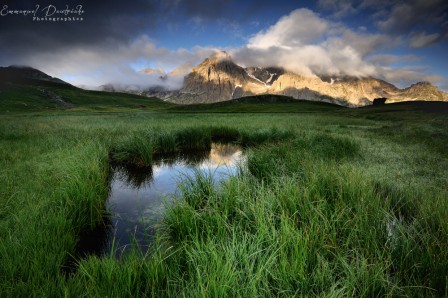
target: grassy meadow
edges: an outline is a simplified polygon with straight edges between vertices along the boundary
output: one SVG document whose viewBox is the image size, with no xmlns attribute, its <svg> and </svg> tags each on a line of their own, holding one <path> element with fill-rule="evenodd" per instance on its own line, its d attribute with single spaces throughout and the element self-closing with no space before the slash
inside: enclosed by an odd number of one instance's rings
<svg viewBox="0 0 448 298">
<path fill-rule="evenodd" d="M 223 103 L 192 109 L 138 96 L 78 90 L 56 86 L 47 87 L 74 105 L 65 109 L 57 102 L 50 102 L 33 86 L 16 88 L 9 86 L 0 92 L 0 297 L 237 297 L 351 297 L 355 296 L 442 297 L 448 294 L 448 117 L 446 105 L 401 104 L 351 109 L 309 102 Z M 154 155 L 186 150 L 208 149 L 212 140 L 223 140 L 238 143 L 247 148 L 248 160 L 240 175 L 215 188 L 210 177 L 200 175 L 179 185 L 183 194 L 167 212 L 157 240 L 150 252 L 144 254 L 137 249 L 120 259 L 110 256 L 80 258 L 76 256 L 78 240 L 82 232 L 102 224 L 109 187 L 111 161 L 149 166 Z M 77 258 L 77 269 L 67 270 L 67 260 Z"/>
</svg>

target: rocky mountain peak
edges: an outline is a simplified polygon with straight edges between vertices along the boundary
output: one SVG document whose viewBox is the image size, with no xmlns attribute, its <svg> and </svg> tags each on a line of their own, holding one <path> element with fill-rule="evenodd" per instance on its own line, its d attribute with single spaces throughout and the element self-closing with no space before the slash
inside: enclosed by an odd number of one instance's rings
<svg viewBox="0 0 448 298">
<path fill-rule="evenodd" d="M 401 90 L 401 95 L 400 99 L 403 98 L 406 100 L 430 100 L 434 101 L 443 100 L 448 100 L 448 94 L 442 91 L 436 86 L 428 82 L 419 82 L 414 84 L 409 87 Z"/>
<path fill-rule="evenodd" d="M 249 76 L 253 77 L 268 86 L 272 85 L 281 75 L 285 73 L 285 70 L 281 68 L 275 67 L 269 67 L 265 68 L 257 67 L 249 67 L 245 69 Z"/>
<path fill-rule="evenodd" d="M 138 73 L 143 74 L 152 74 L 165 75 L 165 71 L 164 70 L 159 68 L 157 69 L 147 68 L 145 68 L 139 71 L 138 72 Z"/>
<path fill-rule="evenodd" d="M 193 71 L 184 78 L 184 85 L 180 92 L 186 97 L 196 98 L 196 102 L 212 102 L 228 100 L 244 96 L 262 93 L 266 87 L 262 82 L 247 73 L 245 69 L 233 62 L 229 54 L 224 51 L 220 51 L 213 54 L 192 70 Z"/>
<path fill-rule="evenodd" d="M 344 75 L 327 75 L 305 76 L 277 67 L 250 67 L 244 68 L 234 63 L 230 55 L 224 51 L 219 51 L 214 53 L 197 66 L 185 77 L 183 87 L 172 98 L 164 97 L 168 100 L 179 103 L 209 103 L 229 100 L 247 96 L 266 94 L 284 95 L 297 99 L 328 102 L 348 106 L 362 106 L 371 104 L 377 98 L 387 98 L 387 102 L 410 100 L 448 100 L 448 95 L 429 83 L 425 82 L 415 84 L 405 89 L 400 89 L 389 83 L 373 77 L 356 77 Z"/>
<path fill-rule="evenodd" d="M 429 82 L 418 82 L 412 85 L 409 87 L 405 89 L 436 89 L 438 88 Z"/>
<path fill-rule="evenodd" d="M 216 63 L 224 61 L 229 61 L 233 62 L 231 56 L 225 51 L 217 51 L 207 58 L 206 58 L 204 62 L 215 63 Z"/>
</svg>

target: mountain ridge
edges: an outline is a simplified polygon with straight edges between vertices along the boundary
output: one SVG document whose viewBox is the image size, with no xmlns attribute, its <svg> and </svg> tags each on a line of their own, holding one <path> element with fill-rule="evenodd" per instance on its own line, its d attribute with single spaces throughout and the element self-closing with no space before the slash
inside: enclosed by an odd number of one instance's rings
<svg viewBox="0 0 448 298">
<path fill-rule="evenodd" d="M 226 52 L 217 52 L 195 67 L 185 78 L 183 88 L 164 99 L 176 103 L 188 104 L 193 103 L 211 103 L 229 100 L 241 97 L 266 94 L 283 95 L 305 100 L 320 101 L 355 107 L 368 105 L 372 104 L 375 98 L 387 98 L 389 102 L 421 100 L 442 101 L 448 100 L 448 94 L 440 90 L 435 86 L 427 82 L 420 82 L 403 89 L 398 88 L 392 84 L 380 79 L 369 77 L 362 78 L 345 76 L 318 76 L 308 77 L 277 67 L 250 67 L 244 68 L 236 64 Z"/>
<path fill-rule="evenodd" d="M 40 70 L 34 68 L 29 66 L 12 65 L 7 67 L 0 67 L 0 83 L 10 82 L 11 83 L 35 83 L 41 81 L 65 85 L 73 87 L 72 85 L 58 78 L 50 76 Z"/>
<path fill-rule="evenodd" d="M 158 69 L 145 69 L 139 72 L 143 75 L 148 74 L 155 74 L 160 75 L 160 85 L 142 89 L 131 86 L 119 86 L 108 84 L 100 86 L 100 90 L 112 92 L 123 92 L 159 98 L 172 103 L 183 104 L 214 103 L 250 96 L 261 95 L 277 95 L 286 96 L 297 99 L 330 103 L 343 106 L 356 107 L 371 105 L 376 98 L 386 98 L 387 103 L 406 101 L 448 101 L 448 93 L 444 92 L 437 87 L 428 82 L 419 82 L 403 89 L 398 88 L 392 84 L 380 79 L 372 77 L 360 77 L 318 75 L 311 77 L 304 76 L 278 67 L 243 67 L 236 64 L 228 53 L 218 51 L 204 60 L 185 76 L 182 88 L 175 90 L 168 90 L 162 85 L 169 75 Z M 39 70 L 26 66 L 10 66 L 8 67 L 0 67 L 0 82 L 29 82 L 34 84 L 39 81 L 54 84 L 62 84 L 73 87 L 68 83 L 48 75 Z"/>
</svg>

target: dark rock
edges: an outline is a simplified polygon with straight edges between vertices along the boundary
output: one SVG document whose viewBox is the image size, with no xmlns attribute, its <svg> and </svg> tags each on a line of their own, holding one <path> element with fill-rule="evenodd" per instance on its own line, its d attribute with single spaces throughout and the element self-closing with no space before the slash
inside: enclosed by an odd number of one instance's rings
<svg viewBox="0 0 448 298">
<path fill-rule="evenodd" d="M 387 98 L 375 98 L 373 101 L 373 105 L 384 105 L 386 102 Z"/>
</svg>

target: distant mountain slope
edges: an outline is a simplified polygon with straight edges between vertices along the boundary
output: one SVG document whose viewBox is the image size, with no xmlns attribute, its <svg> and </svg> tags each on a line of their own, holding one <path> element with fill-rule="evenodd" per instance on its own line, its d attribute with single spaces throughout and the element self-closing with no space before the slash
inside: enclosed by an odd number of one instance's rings
<svg viewBox="0 0 448 298">
<path fill-rule="evenodd" d="M 73 86 L 68 83 L 58 78 L 52 77 L 48 75 L 41 71 L 31 67 L 25 66 L 11 66 L 7 67 L 0 67 L 0 83 L 4 83 L 8 82 L 13 83 L 37 83 L 37 81 L 43 82 L 47 82 L 66 85 L 69 86 Z"/>
<path fill-rule="evenodd" d="M 294 99 L 286 96 L 265 94 L 266 95 L 260 95 L 244 97 L 231 100 L 207 104 L 203 103 L 184 105 L 175 105 L 167 110 L 169 111 L 175 112 L 216 113 L 308 113 L 337 111 L 347 108 L 332 104 L 320 102 L 307 101 Z"/>
<path fill-rule="evenodd" d="M 407 88 L 400 90 L 396 92 L 391 92 L 388 94 L 390 98 L 389 102 L 394 102 L 406 100 L 407 101 L 422 101 L 420 100 L 429 101 L 448 101 L 448 94 L 442 91 L 435 86 L 427 82 L 420 82 L 415 84 L 414 84 Z"/>
<path fill-rule="evenodd" d="M 371 105 L 376 98 L 387 98 L 386 103 L 406 101 L 448 101 L 448 94 L 428 82 L 421 82 L 404 89 L 400 89 L 389 83 L 373 77 L 325 76 L 326 75 L 307 77 L 276 67 L 252 67 L 244 68 L 236 64 L 226 52 L 216 52 L 194 68 L 184 79 L 183 87 L 179 90 L 167 90 L 162 86 L 156 86 L 142 90 L 129 86 L 121 87 L 109 84 L 101 86 L 102 90 L 112 92 L 122 92 L 150 97 L 156 97 L 171 103 L 184 104 L 215 103 L 249 96 L 270 94 L 287 96 L 296 99 L 323 102 L 352 107 Z M 0 85 L 13 83 L 47 87 L 77 88 L 57 78 L 52 77 L 36 69 L 29 67 L 12 66 L 8 67 L 0 67 Z M 52 91 L 40 90 L 49 98 L 66 106 L 71 106 L 70 102 Z M 141 72 L 147 74 L 158 73 L 162 70 L 145 69 Z M 160 80 L 166 80 L 170 73 L 160 76 Z"/>
<path fill-rule="evenodd" d="M 184 78 L 184 86 L 180 92 L 182 97 L 188 99 L 189 95 L 195 99 L 191 102 L 198 103 L 203 103 L 216 102 L 256 94 L 263 93 L 263 87 L 255 77 L 249 75 L 245 69 L 235 64 L 227 53 L 223 52 L 219 52 L 206 59 L 199 65 L 193 69 L 193 71 Z"/>
<path fill-rule="evenodd" d="M 255 67 L 243 68 L 233 62 L 230 56 L 225 52 L 217 52 L 205 60 L 191 71 L 185 78 L 183 88 L 178 91 L 163 93 L 163 99 L 182 104 L 220 102 L 251 95 L 272 94 L 289 96 L 298 99 L 327 102 L 347 106 L 363 106 L 372 104 L 374 98 L 388 98 L 390 102 L 414 100 L 420 100 L 443 101 L 448 100 L 448 94 L 440 90 L 435 86 L 429 83 L 418 83 L 405 89 L 400 89 L 389 83 L 379 79 L 371 77 L 360 78 L 346 76 L 342 77 L 320 76 L 306 77 L 280 68 L 272 67 L 265 68 Z M 146 94 L 152 94 L 149 90 Z"/>
<path fill-rule="evenodd" d="M 90 91 L 75 87 L 57 78 L 52 77 L 39 70 L 28 67 L 0 67 L 0 113 L 70 109 L 70 111 L 121 111 L 125 110 L 134 111 L 146 110 L 157 111 L 165 109 L 174 105 L 155 98 L 149 98 L 144 96 L 122 93 L 95 91 Z"/>
</svg>

